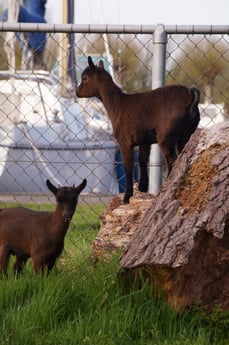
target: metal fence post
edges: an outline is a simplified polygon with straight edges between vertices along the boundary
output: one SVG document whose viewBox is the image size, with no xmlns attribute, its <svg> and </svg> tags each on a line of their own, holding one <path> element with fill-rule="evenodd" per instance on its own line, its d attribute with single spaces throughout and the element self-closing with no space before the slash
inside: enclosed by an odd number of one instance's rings
<svg viewBox="0 0 229 345">
<path fill-rule="evenodd" d="M 167 34 L 164 29 L 164 25 L 158 24 L 154 32 L 153 39 L 153 50 L 152 83 L 152 88 L 154 89 L 163 86 L 165 83 L 165 76 L 166 54 Z M 162 181 L 162 158 L 160 150 L 158 144 L 153 144 L 151 147 L 150 161 L 149 166 L 149 192 L 155 195 L 159 192 Z"/>
</svg>

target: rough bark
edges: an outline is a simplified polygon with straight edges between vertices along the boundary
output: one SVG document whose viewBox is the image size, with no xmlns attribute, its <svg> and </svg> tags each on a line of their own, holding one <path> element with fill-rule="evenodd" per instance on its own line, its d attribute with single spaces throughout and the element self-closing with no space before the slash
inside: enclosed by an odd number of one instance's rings
<svg viewBox="0 0 229 345">
<path fill-rule="evenodd" d="M 143 219 L 138 225 L 135 232 L 126 246 L 120 258 L 120 265 L 123 277 L 131 275 L 136 276 L 140 270 L 163 288 L 168 301 L 178 308 L 189 306 L 199 300 L 210 309 L 219 304 L 222 309 L 229 309 L 229 121 L 207 129 L 197 130 L 193 135 L 177 160 L 171 174 L 164 184 L 158 196 L 154 198 Z"/>
</svg>

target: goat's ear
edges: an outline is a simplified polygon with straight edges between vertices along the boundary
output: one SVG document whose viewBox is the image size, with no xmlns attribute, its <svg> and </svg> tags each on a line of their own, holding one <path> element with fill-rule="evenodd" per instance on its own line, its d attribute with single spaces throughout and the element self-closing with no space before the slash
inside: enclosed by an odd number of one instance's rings
<svg viewBox="0 0 229 345">
<path fill-rule="evenodd" d="M 104 65 L 103 60 L 100 60 L 99 63 L 98 67 L 99 65 L 99 67 L 104 69 Z"/>
<path fill-rule="evenodd" d="M 91 69 L 94 69 L 95 67 L 95 66 L 91 57 L 90 55 L 88 58 L 88 64 Z"/>
<path fill-rule="evenodd" d="M 79 185 L 75 188 L 77 193 L 80 194 L 81 191 L 85 188 L 87 184 L 87 180 L 85 178 L 80 185 Z"/>
<path fill-rule="evenodd" d="M 46 184 L 49 190 L 55 195 L 56 195 L 58 188 L 57 188 L 48 180 L 46 180 Z"/>
</svg>

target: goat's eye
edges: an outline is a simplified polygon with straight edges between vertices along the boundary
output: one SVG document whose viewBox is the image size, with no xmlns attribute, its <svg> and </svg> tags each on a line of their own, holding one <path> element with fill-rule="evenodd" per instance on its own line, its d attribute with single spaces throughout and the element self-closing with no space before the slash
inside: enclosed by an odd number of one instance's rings
<svg viewBox="0 0 229 345">
<path fill-rule="evenodd" d="M 82 79 L 83 82 L 86 82 L 87 81 L 87 77 L 85 76 L 83 76 Z"/>
</svg>

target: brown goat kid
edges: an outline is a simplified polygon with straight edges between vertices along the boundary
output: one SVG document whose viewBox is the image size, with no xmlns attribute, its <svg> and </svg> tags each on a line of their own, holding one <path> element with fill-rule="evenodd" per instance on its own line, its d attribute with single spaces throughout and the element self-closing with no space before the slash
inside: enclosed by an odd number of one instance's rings
<svg viewBox="0 0 229 345">
<path fill-rule="evenodd" d="M 139 190 L 146 193 L 148 189 L 148 164 L 151 144 L 158 143 L 167 164 L 169 174 L 176 159 L 178 154 L 181 152 L 191 135 L 197 128 L 200 118 L 198 107 L 200 96 L 199 90 L 195 88 L 190 88 L 180 85 L 175 85 L 163 87 L 145 93 L 126 94 L 114 83 L 111 76 L 105 69 L 102 61 L 99 62 L 99 66 L 95 66 L 91 57 L 87 57 L 89 66 L 83 71 L 81 84 L 76 89 L 76 93 L 78 97 L 98 97 L 103 103 L 107 111 L 109 117 L 112 124 L 114 136 L 118 143 L 121 151 L 125 170 L 127 184 L 124 199 L 124 203 L 128 203 L 130 198 L 133 194 L 133 179 L 134 147 L 139 145 L 139 161 L 140 173 Z"/>
<path fill-rule="evenodd" d="M 10 255 L 16 255 L 16 261 L 14 265 L 14 271 L 16 275 L 21 272 L 29 257 L 31 257 L 34 270 L 37 274 L 47 269 L 48 273 L 52 269 L 57 259 L 61 253 L 64 247 L 64 239 L 72 217 L 75 211 L 78 201 L 78 197 L 81 191 L 85 188 L 87 181 L 84 179 L 80 185 L 76 187 L 62 187 L 56 188 L 49 180 L 45 181 L 49 189 L 55 195 L 57 204 L 54 212 L 36 211 L 22 207 L 8 208 L 0 210 L 0 272 L 6 272 L 8 265 Z"/>
</svg>

